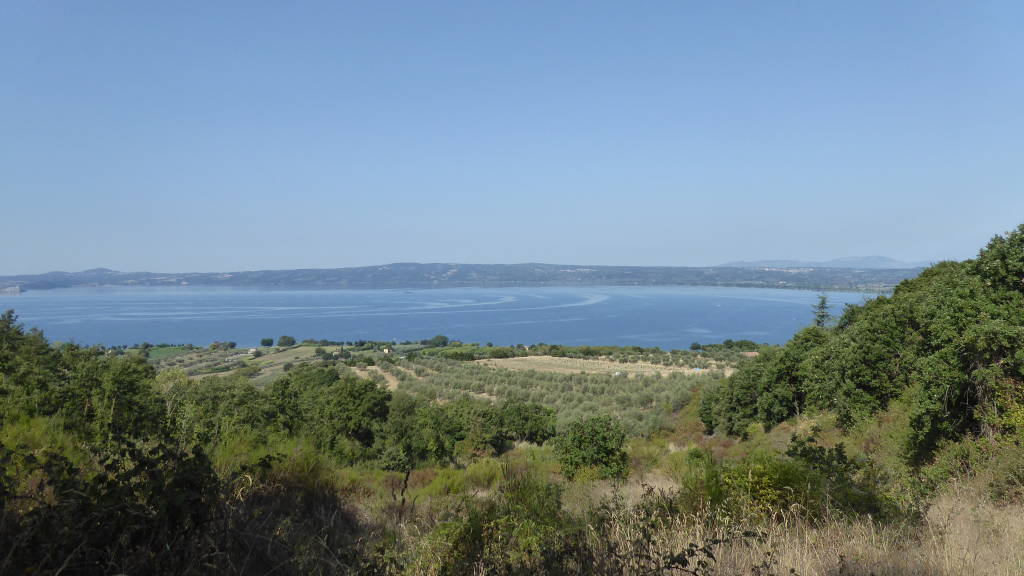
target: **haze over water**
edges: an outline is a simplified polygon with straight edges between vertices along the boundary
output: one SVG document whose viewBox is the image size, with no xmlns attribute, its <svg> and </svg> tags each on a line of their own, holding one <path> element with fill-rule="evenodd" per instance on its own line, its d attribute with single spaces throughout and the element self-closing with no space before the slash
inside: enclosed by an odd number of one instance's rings
<svg viewBox="0 0 1024 576">
<path fill-rule="evenodd" d="M 15 296 L 0 296 L 0 309 L 13 308 L 25 325 L 42 329 L 51 340 L 106 345 L 135 344 L 140 342 L 206 345 L 214 341 L 235 341 L 240 346 L 255 346 L 261 338 L 286 334 L 301 339 L 354 340 L 418 340 L 441 334 L 467 342 L 491 342 L 497 345 L 547 343 L 570 345 L 634 345 L 675 349 L 687 348 L 692 342 L 715 343 L 729 338 L 779 344 L 811 322 L 817 293 L 809 291 L 688 286 L 670 287 L 463 288 L 430 290 L 357 290 L 283 291 L 195 288 L 79 288 L 28 292 Z M 833 314 L 839 314 L 846 303 L 859 304 L 873 294 L 833 292 L 828 294 Z"/>
</svg>

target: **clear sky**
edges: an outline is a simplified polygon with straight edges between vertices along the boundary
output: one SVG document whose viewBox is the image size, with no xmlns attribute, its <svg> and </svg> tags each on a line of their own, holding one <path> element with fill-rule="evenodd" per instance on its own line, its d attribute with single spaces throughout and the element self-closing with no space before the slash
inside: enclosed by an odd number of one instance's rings
<svg viewBox="0 0 1024 576">
<path fill-rule="evenodd" d="M 971 257 L 992 235 L 1024 222 L 1024 10 L 1022 2 L 416 2 L 11 2 L 0 7 L 0 274 L 108 267 L 124 270 L 202 271 L 363 265 L 407 261 L 697 265 L 765 258 L 821 259 L 878 253 L 907 261 Z"/>
</svg>

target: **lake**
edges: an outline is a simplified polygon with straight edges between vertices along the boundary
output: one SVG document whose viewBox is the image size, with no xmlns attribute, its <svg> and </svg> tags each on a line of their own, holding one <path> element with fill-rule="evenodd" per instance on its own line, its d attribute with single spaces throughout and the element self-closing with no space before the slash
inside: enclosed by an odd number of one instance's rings
<svg viewBox="0 0 1024 576">
<path fill-rule="evenodd" d="M 109 345 L 132 344 L 144 342 L 205 345 L 213 341 L 235 341 L 240 346 L 255 346 L 261 338 L 288 334 L 298 339 L 359 340 L 420 340 L 440 333 L 457 340 L 505 345 L 543 342 L 570 345 L 634 345 L 672 349 L 687 348 L 692 342 L 715 343 L 727 339 L 746 339 L 769 343 L 783 343 L 812 320 L 817 294 L 811 291 L 688 286 L 684 287 L 601 287 L 467 288 L 427 290 L 347 290 L 291 291 L 225 289 L 193 287 L 157 288 L 80 288 L 31 291 L 18 295 L 0 295 L 0 309 L 14 308 L 24 325 L 41 328 L 50 340 Z M 840 313 L 845 303 L 863 303 L 872 294 L 828 292 L 833 313 Z"/>
</svg>

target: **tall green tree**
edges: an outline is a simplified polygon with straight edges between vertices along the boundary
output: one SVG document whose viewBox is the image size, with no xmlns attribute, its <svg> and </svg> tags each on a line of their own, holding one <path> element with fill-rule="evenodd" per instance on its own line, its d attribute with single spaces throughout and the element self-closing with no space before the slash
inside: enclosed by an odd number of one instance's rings
<svg viewBox="0 0 1024 576">
<path fill-rule="evenodd" d="M 814 325 L 818 327 L 823 328 L 827 326 L 831 318 L 827 295 L 824 293 L 819 293 L 817 302 L 814 307 Z"/>
</svg>

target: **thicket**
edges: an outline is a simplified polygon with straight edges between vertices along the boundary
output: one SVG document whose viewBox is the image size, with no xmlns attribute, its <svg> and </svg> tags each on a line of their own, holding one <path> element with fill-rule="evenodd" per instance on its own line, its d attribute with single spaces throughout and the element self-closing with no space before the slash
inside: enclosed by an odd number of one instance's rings
<svg viewBox="0 0 1024 576">
<path fill-rule="evenodd" d="M 498 404 L 467 398 L 441 405 L 389 392 L 375 384 L 328 367 L 301 365 L 263 390 L 243 376 L 210 377 L 198 382 L 179 371 L 157 372 L 140 356 L 113 355 L 102 349 L 69 345 L 51 346 L 39 331 L 25 331 L 11 311 L 0 316 L 0 546 L 0 573 L 198 573 L 259 571 L 277 566 L 295 573 L 345 571 L 366 567 L 354 534 L 366 536 L 333 489 L 335 469 L 359 463 L 407 473 L 424 464 L 446 465 L 508 450 L 515 441 L 545 442 L 555 434 L 554 412 L 544 406 L 513 402 Z"/>
<path fill-rule="evenodd" d="M 898 285 L 891 296 L 881 296 L 860 306 L 849 306 L 832 325 L 807 327 L 781 348 L 765 350 L 720 386 L 706 389 L 700 414 L 708 430 L 743 436 L 750 425 L 757 422 L 770 427 L 803 412 L 828 411 L 837 414 L 841 425 L 848 430 L 897 402 L 908 410 L 907 424 L 901 432 L 902 457 L 913 466 L 928 463 L 938 448 L 968 437 L 983 437 L 993 441 L 1022 438 L 1024 424 L 1024 225 L 1009 234 L 995 237 L 973 260 L 941 263 Z"/>
</svg>

